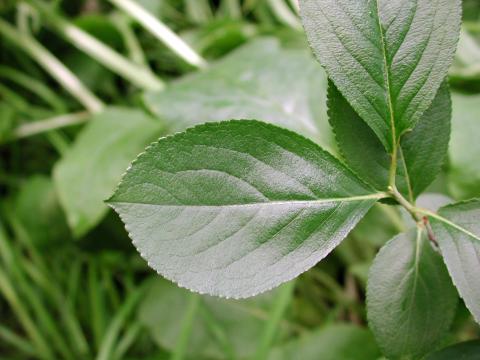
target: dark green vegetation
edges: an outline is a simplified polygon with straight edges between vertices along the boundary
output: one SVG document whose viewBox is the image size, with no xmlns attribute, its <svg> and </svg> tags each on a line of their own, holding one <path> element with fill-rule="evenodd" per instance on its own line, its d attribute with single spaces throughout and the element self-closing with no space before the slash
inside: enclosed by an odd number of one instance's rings
<svg viewBox="0 0 480 360">
<path fill-rule="evenodd" d="M 316 359 L 349 360 L 402 359 L 479 359 L 480 281 L 480 203 L 480 165 L 480 6 L 476 0 L 464 0 L 463 24 L 460 29 L 460 1 L 388 0 L 301 0 L 299 10 L 295 0 L 114 0 L 56 1 L 29 0 L 0 2 L 0 359 Z M 135 249 L 163 276 L 206 296 L 185 290 L 157 275 Z M 106 206 L 106 199 L 127 226 Z"/>
</svg>

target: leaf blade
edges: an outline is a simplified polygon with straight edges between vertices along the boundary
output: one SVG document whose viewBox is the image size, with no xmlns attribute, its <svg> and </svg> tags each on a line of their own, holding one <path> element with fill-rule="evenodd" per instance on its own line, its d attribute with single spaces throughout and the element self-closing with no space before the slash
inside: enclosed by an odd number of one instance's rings
<svg viewBox="0 0 480 360">
<path fill-rule="evenodd" d="M 380 352 L 371 333 L 366 329 L 352 325 L 344 324 L 336 324 L 322 327 L 279 346 L 273 349 L 267 360 L 283 360 L 294 359 L 315 360 L 319 359 L 326 360 L 349 359 L 364 360 L 376 359 L 380 357 Z"/>
<path fill-rule="evenodd" d="M 125 108 L 116 108 L 112 107 L 97 115 L 87 124 L 65 156 L 55 165 L 53 172 L 54 183 L 60 199 L 61 204 L 67 216 L 68 223 L 75 236 L 80 237 L 89 231 L 101 220 L 108 210 L 103 201 L 106 197 L 110 196 L 130 160 L 150 142 L 161 133 L 162 125 L 142 112 Z"/>
<path fill-rule="evenodd" d="M 471 340 L 471 341 L 459 343 L 448 347 L 432 354 L 425 359 L 428 360 L 447 360 L 451 359 L 474 360 L 477 358 L 480 351 L 480 341 L 476 340 Z"/>
<path fill-rule="evenodd" d="M 187 76 L 174 83 L 163 92 L 147 92 L 143 97 L 146 106 L 159 117 L 165 120 L 171 131 L 183 131 L 189 127 L 206 122 L 221 121 L 228 119 L 258 119 L 288 128 L 310 138 L 323 146 L 331 146 L 330 130 L 326 121 L 326 112 L 325 103 L 327 78 L 322 68 L 305 49 L 287 49 L 281 46 L 278 40 L 271 38 L 263 38 L 248 43 L 211 65 L 208 70 Z"/>
<path fill-rule="evenodd" d="M 464 300 L 467 307 L 474 317 L 477 322 L 480 322 L 480 283 L 477 276 L 480 265 L 480 227 L 478 220 L 480 217 L 480 200 L 471 200 L 471 201 L 449 205 L 439 210 L 438 215 L 431 214 L 432 227 L 440 247 L 443 257 L 453 281 L 457 288 L 460 295 Z"/>
<path fill-rule="evenodd" d="M 288 131 L 260 122 L 243 120 L 201 125 L 155 143 L 133 163 L 113 197 L 109 201 L 113 208 L 119 213 L 140 253 L 159 273 L 183 286 L 198 292 L 234 298 L 252 296 L 292 279 L 318 262 L 340 242 L 371 206 L 382 194 L 376 194 L 331 156 L 309 140 Z"/>
<path fill-rule="evenodd" d="M 369 324 L 377 340 L 385 355 L 392 359 L 403 358 L 419 358 L 431 351 L 446 333 L 454 318 L 457 300 L 457 295 L 440 256 L 433 249 L 421 232 L 412 230 L 408 233 L 401 234 L 395 237 L 382 248 L 376 258 L 370 272 L 367 288 L 367 308 Z"/>
<path fill-rule="evenodd" d="M 451 64 L 459 34 L 461 9 L 459 1 L 440 0 L 433 4 L 428 0 L 399 1 L 393 2 L 385 0 L 365 0 L 352 2 L 328 0 L 300 0 L 302 19 L 311 47 L 333 81 L 358 114 L 363 118 L 377 135 L 388 152 L 392 153 L 395 143 L 405 131 L 413 127 L 430 105 Z"/>
<path fill-rule="evenodd" d="M 400 155 L 397 166 L 396 186 L 403 195 L 413 201 L 435 178 L 440 171 L 447 154 L 450 135 L 451 102 L 447 83 L 444 82 L 431 105 L 411 132 L 405 134 L 400 141 L 399 148 Z M 358 115 L 331 81 L 328 90 L 328 108 L 329 120 L 334 132 L 337 145 L 344 160 L 358 175 L 377 189 L 385 190 L 388 186 L 391 158 L 374 133 Z"/>
<path fill-rule="evenodd" d="M 452 97 L 453 103 L 452 132 L 451 144 L 449 150 L 449 167 L 448 171 L 449 185 L 449 190 L 459 199 L 468 199 L 480 196 L 480 165 L 477 160 L 480 149 L 477 139 L 477 135 L 480 130 L 480 124 L 478 120 L 478 110 L 480 107 L 480 95 L 466 95 L 458 93 L 454 93 Z M 469 147 L 464 145 L 469 143 Z"/>
</svg>

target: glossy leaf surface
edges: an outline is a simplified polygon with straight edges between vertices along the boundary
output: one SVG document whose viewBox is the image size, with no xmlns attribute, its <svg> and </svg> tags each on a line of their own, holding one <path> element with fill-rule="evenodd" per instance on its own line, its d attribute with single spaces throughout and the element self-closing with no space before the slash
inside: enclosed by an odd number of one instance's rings
<svg viewBox="0 0 480 360">
<path fill-rule="evenodd" d="M 480 268 L 480 200 L 472 200 L 472 201 L 450 205 L 440 209 L 439 216 L 431 217 L 432 224 L 434 233 L 439 244 L 443 257 L 453 281 L 457 288 L 467 307 L 473 315 L 477 322 L 480 322 L 480 277 L 478 276 Z"/>
<path fill-rule="evenodd" d="M 439 341 L 444 337 L 454 318 L 457 300 L 457 294 L 440 255 L 436 253 L 422 233 L 414 230 L 407 233 L 400 234 L 387 243 L 379 252 L 371 268 L 367 288 L 367 308 L 369 324 L 384 354 L 390 359 L 418 359 L 432 350 Z"/>
<path fill-rule="evenodd" d="M 159 136 L 161 129 L 161 125 L 141 111 L 124 108 L 111 108 L 100 114 L 94 116 L 83 130 L 67 153 L 56 165 L 54 169 L 54 181 L 62 205 L 66 213 L 69 225 L 76 236 L 82 236 L 97 224 L 103 217 L 109 208 L 103 203 L 112 193 L 129 163 L 148 143 Z"/>
<path fill-rule="evenodd" d="M 252 296 L 272 288 L 297 276 L 313 266 L 337 246 L 367 211 L 383 195 L 376 194 L 338 161 L 311 141 L 289 131 L 262 122 L 242 120 L 201 125 L 176 135 L 162 139 L 148 148 L 130 167 L 109 203 L 119 213 L 137 248 L 150 265 L 161 274 L 182 286 L 198 292 L 236 298 Z"/>
<path fill-rule="evenodd" d="M 327 147 L 331 142 L 331 134 L 326 117 L 326 99 L 327 79 L 324 71 L 306 49 L 283 49 L 277 40 L 269 38 L 257 40 L 247 44 L 216 63 L 211 65 L 208 70 L 188 76 L 174 83 L 164 91 L 146 93 L 144 99 L 148 108 L 165 121 L 171 131 L 183 131 L 188 127 L 207 122 L 235 119 L 260 119 L 296 131 Z"/>
<path fill-rule="evenodd" d="M 451 103 L 448 87 L 444 82 L 430 107 L 424 114 L 414 129 L 401 138 L 399 160 L 398 158 L 396 185 L 400 192 L 409 199 L 414 199 L 432 182 L 440 171 L 447 154 L 450 135 Z M 378 189 L 385 190 L 388 186 L 391 157 L 384 148 L 376 135 L 369 127 L 357 114 L 331 82 L 330 81 L 328 95 L 328 111 L 330 123 L 334 131 L 336 141 L 345 161 L 358 175 Z"/>
<path fill-rule="evenodd" d="M 459 35 L 460 25 L 461 2 L 457 0 L 394 0 L 300 0 L 302 19 L 312 49 L 337 87 L 360 116 L 375 132 L 389 153 L 403 132 L 413 128 L 430 105 L 442 82 L 452 61 Z"/>
</svg>

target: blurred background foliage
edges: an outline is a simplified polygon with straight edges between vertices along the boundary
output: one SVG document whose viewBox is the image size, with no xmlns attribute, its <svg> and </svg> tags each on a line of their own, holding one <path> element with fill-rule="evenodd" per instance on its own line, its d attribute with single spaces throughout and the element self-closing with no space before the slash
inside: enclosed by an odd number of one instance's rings
<svg viewBox="0 0 480 360">
<path fill-rule="evenodd" d="M 156 138 L 202 122 L 238 118 L 254 118 L 294 129 L 336 153 L 326 114 L 326 76 L 309 51 L 298 16 L 297 0 L 86 0 L 80 1 L 4 0 L 0 2 L 0 355 L 2 359 L 223 359 L 380 359 L 379 351 L 366 325 L 364 295 L 368 269 L 380 245 L 408 226 L 408 219 L 394 207 L 378 204 L 332 255 L 295 281 L 269 293 L 247 300 L 227 300 L 192 294 L 162 279 L 149 269 L 130 242 L 122 224 L 104 204 L 131 160 Z M 464 0 L 464 25 L 456 59 L 450 73 L 454 107 L 450 153 L 442 174 L 429 191 L 458 200 L 480 195 L 480 141 L 480 5 L 478 0 Z M 444 344 L 478 338 L 480 331 L 461 303 L 454 325 Z M 434 204 L 438 196 L 428 195 L 421 199 L 426 207 Z"/>
</svg>

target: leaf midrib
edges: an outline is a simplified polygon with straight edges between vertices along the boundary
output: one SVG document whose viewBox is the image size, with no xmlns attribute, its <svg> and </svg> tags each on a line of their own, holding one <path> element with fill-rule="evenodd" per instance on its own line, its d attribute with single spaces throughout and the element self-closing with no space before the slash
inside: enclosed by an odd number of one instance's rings
<svg viewBox="0 0 480 360">
<path fill-rule="evenodd" d="M 273 201 L 259 202 L 240 204 L 210 205 L 198 205 L 176 204 L 160 204 L 131 201 L 115 201 L 107 200 L 106 203 L 111 205 L 120 204 L 129 204 L 153 206 L 179 208 L 179 207 L 198 208 L 222 208 L 245 207 L 262 206 L 294 205 L 306 205 L 330 203 L 343 202 L 350 202 L 370 200 L 380 200 L 389 196 L 385 193 L 377 193 L 373 194 L 349 197 L 335 198 L 331 198 L 312 200 L 279 201 Z"/>
<path fill-rule="evenodd" d="M 480 237 L 476 235 L 468 230 L 445 218 L 438 214 L 427 211 L 426 214 L 427 215 L 457 230 L 462 232 L 467 235 L 478 241 L 480 241 Z"/>
<path fill-rule="evenodd" d="M 410 322 L 412 314 L 412 310 L 415 302 L 414 300 L 417 296 L 417 291 L 418 283 L 420 275 L 420 271 L 419 267 L 420 263 L 422 235 L 422 230 L 419 228 L 417 228 L 415 243 L 415 257 L 413 265 L 414 279 L 413 285 L 410 294 L 412 299 L 409 305 L 406 324 L 408 324 L 408 334 L 411 330 L 412 323 Z M 407 341 L 407 336 L 403 340 L 403 347 L 404 349 Z"/>
<path fill-rule="evenodd" d="M 381 39 L 382 48 L 382 52 L 385 70 L 385 84 L 386 86 L 388 106 L 390 118 L 390 123 L 392 134 L 392 154 L 396 151 L 395 149 L 397 145 L 395 121 L 392 98 L 391 90 L 391 86 L 390 73 L 388 63 L 386 46 L 385 37 L 381 22 L 379 10 L 379 4 L 378 0 L 375 0 L 376 4 L 376 13 L 379 31 Z M 396 161 L 396 159 L 393 160 Z"/>
</svg>

